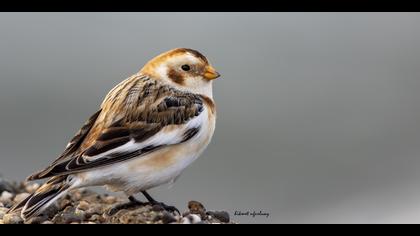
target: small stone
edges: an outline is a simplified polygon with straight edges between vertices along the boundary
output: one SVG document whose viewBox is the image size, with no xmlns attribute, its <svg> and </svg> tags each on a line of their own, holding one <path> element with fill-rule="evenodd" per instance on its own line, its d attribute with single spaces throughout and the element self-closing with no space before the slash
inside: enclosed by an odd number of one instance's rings
<svg viewBox="0 0 420 236">
<path fill-rule="evenodd" d="M 104 200 L 105 203 L 108 204 L 113 204 L 117 202 L 117 198 L 113 196 L 106 196 Z"/>
<path fill-rule="evenodd" d="M 4 224 L 23 224 L 24 221 L 23 220 L 18 214 L 14 213 L 9 213 L 11 214 L 5 214 L 3 217 Z"/>
<path fill-rule="evenodd" d="M 49 218 L 45 215 L 43 215 L 41 216 L 33 217 L 26 221 L 25 220 L 25 224 L 41 224 L 47 220 Z"/>
<path fill-rule="evenodd" d="M 90 205 L 87 201 L 81 201 L 77 207 L 77 209 L 79 209 L 85 211 L 89 209 Z"/>
<path fill-rule="evenodd" d="M 37 183 L 32 183 L 34 184 L 29 184 L 25 187 L 25 191 L 31 194 L 35 192 L 35 191 L 39 189 L 40 185 Z"/>
<path fill-rule="evenodd" d="M 53 222 L 57 223 L 58 224 L 68 224 L 74 222 L 81 222 L 83 221 L 83 217 L 80 216 L 73 213 L 62 213 L 58 215 L 57 215 L 53 218 Z"/>
<path fill-rule="evenodd" d="M 208 223 L 204 221 L 201 221 L 196 223 L 194 224 L 208 224 Z"/>
<path fill-rule="evenodd" d="M 195 224 L 201 221 L 201 219 L 199 215 L 193 214 L 191 214 L 187 216 L 182 218 L 181 220 L 181 224 Z"/>
<path fill-rule="evenodd" d="M 79 191 L 75 191 L 77 192 L 73 192 L 75 193 L 71 195 L 71 197 L 73 201 L 77 201 L 81 200 L 82 196 L 82 193 Z"/>
<path fill-rule="evenodd" d="M 104 217 L 100 216 L 102 215 L 92 215 L 89 219 L 89 221 L 100 223 L 106 222 L 105 221 Z"/>
<path fill-rule="evenodd" d="M 74 214 L 78 217 L 83 221 L 86 217 L 86 213 L 84 211 L 77 209 L 76 209 L 74 213 Z"/>
<path fill-rule="evenodd" d="M 85 222 L 81 224 L 97 224 L 94 222 L 88 221 L 90 222 Z"/>
<path fill-rule="evenodd" d="M 51 221 L 46 221 L 41 224 L 55 224 Z"/>
<path fill-rule="evenodd" d="M 4 216 L 8 210 L 7 208 L 1 207 L 0 208 L 0 219 L 3 219 Z"/>
<path fill-rule="evenodd" d="M 12 200 L 13 196 L 13 194 L 7 191 L 3 191 L 1 195 L 0 196 L 0 201 L 3 202 L 7 202 Z"/>
<path fill-rule="evenodd" d="M 99 204 L 90 204 L 89 208 L 85 212 L 87 216 L 91 216 L 97 214 L 95 215 L 100 215 L 104 212 L 103 207 Z"/>
<path fill-rule="evenodd" d="M 70 206 L 71 207 L 73 205 L 71 200 L 67 199 L 63 199 L 62 202 L 61 200 L 58 206 L 59 210 L 62 210 Z"/>
<path fill-rule="evenodd" d="M 169 224 L 177 221 L 177 220 L 174 216 L 174 215 L 166 211 L 165 211 L 161 217 L 160 216 L 160 220 L 162 220 L 162 223 L 165 224 Z"/>
<path fill-rule="evenodd" d="M 213 212 L 209 211 L 208 213 L 207 211 L 207 214 L 215 218 L 221 222 L 224 223 L 229 223 L 230 221 L 230 217 L 228 212 L 222 211 L 217 211 Z"/>
<path fill-rule="evenodd" d="M 14 199 L 14 202 L 17 203 L 18 203 L 24 200 L 30 196 L 30 194 L 28 193 L 23 193 L 16 195 Z"/>
<path fill-rule="evenodd" d="M 48 208 L 44 210 L 43 215 L 45 215 L 49 218 L 51 218 L 55 216 L 60 210 L 58 204 L 59 203 L 53 203 L 53 204 L 48 207 Z"/>
<path fill-rule="evenodd" d="M 205 219 L 206 217 L 206 210 L 202 203 L 201 203 L 197 201 L 191 201 L 188 203 L 188 207 L 191 214 L 196 214 L 201 216 L 201 218 Z"/>
</svg>

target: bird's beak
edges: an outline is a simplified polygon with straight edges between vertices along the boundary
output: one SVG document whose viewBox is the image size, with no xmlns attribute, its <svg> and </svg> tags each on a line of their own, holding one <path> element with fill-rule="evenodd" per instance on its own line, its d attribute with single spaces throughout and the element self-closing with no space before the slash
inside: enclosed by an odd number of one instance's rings
<svg viewBox="0 0 420 236">
<path fill-rule="evenodd" d="M 205 73 L 204 71 L 204 76 L 208 81 L 213 80 L 219 77 L 220 77 L 220 75 L 212 66 L 208 65 L 206 68 Z"/>
</svg>

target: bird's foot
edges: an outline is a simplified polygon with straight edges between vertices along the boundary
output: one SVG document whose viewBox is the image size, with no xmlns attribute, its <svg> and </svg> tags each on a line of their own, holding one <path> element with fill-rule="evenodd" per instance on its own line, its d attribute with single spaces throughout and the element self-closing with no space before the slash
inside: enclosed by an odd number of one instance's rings
<svg viewBox="0 0 420 236">
<path fill-rule="evenodd" d="M 152 203 L 148 203 L 150 204 L 155 208 L 159 208 L 167 211 L 172 213 L 176 212 L 180 215 L 181 215 L 180 211 L 174 206 L 169 206 L 162 202 L 150 202 Z"/>
<path fill-rule="evenodd" d="M 115 214 L 121 210 L 128 209 L 130 209 L 145 206 L 149 204 L 136 200 L 131 200 L 130 198 L 130 201 L 125 203 L 119 204 L 114 206 L 106 212 L 110 216 Z"/>
</svg>

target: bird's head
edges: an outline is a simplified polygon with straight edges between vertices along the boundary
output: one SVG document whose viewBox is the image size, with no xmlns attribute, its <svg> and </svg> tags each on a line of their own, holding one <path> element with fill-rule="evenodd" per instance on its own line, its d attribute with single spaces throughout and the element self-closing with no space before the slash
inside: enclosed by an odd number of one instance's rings
<svg viewBox="0 0 420 236">
<path fill-rule="evenodd" d="M 196 50 L 184 48 L 177 48 L 159 55 L 147 63 L 140 72 L 149 76 L 154 79 L 162 80 L 180 89 L 191 92 L 203 94 L 211 97 L 212 81 L 220 76 L 220 75 L 211 65 L 205 56 Z"/>
</svg>

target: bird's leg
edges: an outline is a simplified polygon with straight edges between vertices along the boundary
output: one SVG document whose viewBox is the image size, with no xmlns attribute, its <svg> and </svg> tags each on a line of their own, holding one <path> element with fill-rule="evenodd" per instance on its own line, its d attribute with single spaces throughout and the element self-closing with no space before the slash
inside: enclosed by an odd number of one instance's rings
<svg viewBox="0 0 420 236">
<path fill-rule="evenodd" d="M 109 210 L 108 211 L 108 215 L 113 215 L 117 213 L 119 211 L 124 209 L 128 209 L 136 207 L 144 206 L 148 204 L 143 202 L 139 201 L 134 197 L 133 196 L 129 196 L 128 198 L 129 200 L 130 201 L 125 203 L 119 204 L 113 207 Z"/>
<path fill-rule="evenodd" d="M 152 206 L 156 206 L 154 205 L 160 206 L 165 210 L 171 212 L 176 212 L 180 215 L 181 215 L 180 211 L 175 207 L 173 206 L 169 206 L 163 203 L 164 202 L 159 202 L 152 198 L 146 191 L 142 191 L 142 193 Z"/>
</svg>

